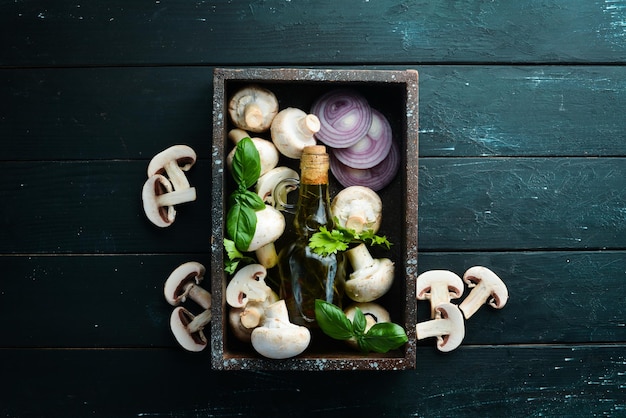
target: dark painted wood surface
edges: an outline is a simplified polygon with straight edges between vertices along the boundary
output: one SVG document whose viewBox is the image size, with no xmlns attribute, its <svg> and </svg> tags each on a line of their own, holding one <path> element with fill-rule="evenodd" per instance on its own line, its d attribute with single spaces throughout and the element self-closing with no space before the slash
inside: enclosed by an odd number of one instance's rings
<svg viewBox="0 0 626 418">
<path fill-rule="evenodd" d="M 0 326 L 1 416 L 267 416 L 271 415 L 382 416 L 626 416 L 626 91 L 626 2 L 620 0 L 517 2 L 493 1 L 432 2 L 360 1 L 76 2 L 0 1 L 0 130 Z M 431 341 L 419 341 L 417 370 L 393 373 L 312 373 L 212 372 L 208 354 L 192 355 L 179 350 L 167 327 L 170 308 L 161 297 L 163 281 L 175 266 L 190 259 L 210 263 L 210 164 L 212 69 L 219 66 L 274 66 L 417 69 L 420 73 L 419 271 L 445 267 L 460 274 L 473 264 L 488 265 L 508 282 L 511 298 L 503 311 L 482 310 L 468 322 L 465 344 L 447 356 L 436 352 Z M 188 143 L 201 158 L 188 176 L 199 192 L 197 202 L 181 207 L 175 225 L 159 231 L 144 220 L 139 197 L 147 163 L 155 153 L 174 143 Z"/>
</svg>

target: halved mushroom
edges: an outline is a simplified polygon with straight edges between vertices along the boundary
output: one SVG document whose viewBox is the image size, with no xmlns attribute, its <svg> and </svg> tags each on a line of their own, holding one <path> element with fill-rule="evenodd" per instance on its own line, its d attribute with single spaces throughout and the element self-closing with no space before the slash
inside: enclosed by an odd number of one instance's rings
<svg viewBox="0 0 626 418">
<path fill-rule="evenodd" d="M 188 297 L 206 310 L 210 308 L 211 304 L 211 294 L 199 285 L 202 281 L 206 270 L 203 265 L 194 261 L 181 264 L 172 272 L 164 284 L 164 295 L 167 302 L 174 306 L 178 305 L 185 302 Z"/>
<path fill-rule="evenodd" d="M 416 325 L 416 336 L 418 340 L 433 337 L 437 337 L 437 347 L 439 351 L 448 352 L 457 348 L 461 343 L 465 335 L 465 331 L 463 315 L 459 308 L 455 305 L 450 303 L 444 303 L 435 308 L 438 312 L 438 318 L 422 322 Z"/>
<path fill-rule="evenodd" d="M 507 302 L 509 296 L 507 287 L 500 277 L 488 268 L 481 266 L 474 266 L 466 271 L 463 278 L 468 287 L 472 289 L 468 295 L 459 306 L 467 320 L 483 305 L 486 303 L 496 309 L 500 309 L 504 307 Z"/>
<path fill-rule="evenodd" d="M 363 186 L 350 186 L 342 190 L 336 195 L 331 204 L 331 211 L 334 217 L 337 219 L 340 226 L 360 232 L 364 230 L 371 230 L 375 233 L 379 230 L 382 218 L 382 202 L 378 194 L 370 188 Z"/>
<path fill-rule="evenodd" d="M 255 188 L 256 192 L 264 202 L 276 208 L 274 193 L 278 184 L 286 180 L 291 179 L 295 181 L 299 179 L 299 174 L 294 170 L 285 166 L 280 166 L 274 168 L 258 178 Z M 294 187 L 290 188 L 285 187 L 280 191 L 286 193 L 295 189 Z M 286 201 L 286 197 L 283 197 L 282 201 Z"/>
<path fill-rule="evenodd" d="M 178 191 L 186 189 L 190 187 L 188 180 L 185 174 L 194 164 L 196 160 L 196 153 L 192 148 L 186 145 L 174 145 L 162 151 L 153 157 L 148 166 L 147 171 L 147 176 L 150 177 L 156 174 L 161 174 L 166 176 L 172 184 L 174 190 Z"/>
<path fill-rule="evenodd" d="M 461 297 L 463 293 L 464 287 L 463 281 L 457 274 L 447 270 L 430 270 L 419 275 L 416 280 L 416 298 L 419 300 L 430 300 L 431 310 L 431 318 L 435 318 L 438 312 L 435 308 L 444 303 L 448 303 L 453 299 L 457 299 Z"/>
<path fill-rule="evenodd" d="M 172 185 L 166 177 L 160 174 L 155 174 L 147 179 L 142 190 L 142 198 L 144 211 L 148 219 L 154 224 L 160 227 L 168 227 L 174 222 L 176 215 L 175 206 L 179 204 L 193 201 L 197 198 L 195 188 L 186 188 L 179 190 L 174 190 Z"/>
<path fill-rule="evenodd" d="M 278 112 L 278 101 L 274 93 L 267 89 L 256 85 L 250 85 L 239 90 L 233 95 L 228 104 L 228 109 L 231 120 L 236 127 L 253 132 L 262 132 L 268 130 L 272 121 Z"/>
<path fill-rule="evenodd" d="M 251 342 L 254 349 L 263 356 L 272 359 L 284 359 L 296 356 L 300 354 L 308 347 L 311 337 L 310 332 L 306 327 L 297 325 L 290 323 L 287 309 L 284 298 L 268 306 L 265 312 L 265 316 L 261 326 L 254 329 L 251 334 Z"/>
<path fill-rule="evenodd" d="M 185 349 L 189 351 L 198 352 L 204 350 L 208 343 L 203 331 L 204 327 L 211 321 L 211 312 L 208 308 L 199 315 L 195 316 L 189 311 L 182 306 L 178 306 L 173 311 L 170 318 L 170 327 L 173 334 L 180 345 Z"/>
<path fill-rule="evenodd" d="M 226 291 L 226 301 L 231 307 L 238 308 L 244 307 L 250 302 L 263 302 L 269 297 L 272 291 L 270 287 L 265 282 L 265 278 L 267 274 L 266 268 L 259 264 L 249 264 L 238 271 L 228 284 Z"/>
<path fill-rule="evenodd" d="M 273 120 L 270 128 L 272 141 L 281 154 L 293 159 L 298 159 L 301 157 L 304 147 L 316 145 L 316 140 L 314 136 L 320 129 L 320 121 L 316 115 L 309 114 L 298 108 L 289 107 L 280 111 Z"/>
<path fill-rule="evenodd" d="M 234 129 L 228 132 L 229 139 L 236 145 L 244 138 L 250 138 L 258 152 L 261 166 L 260 177 L 277 166 L 279 159 L 279 152 L 271 141 L 256 137 L 251 137 L 246 131 L 239 129 Z M 228 169 L 232 171 L 232 162 L 236 151 L 236 147 L 229 152 L 226 160 Z"/>
<path fill-rule="evenodd" d="M 354 270 L 350 275 L 345 284 L 345 293 L 351 299 L 357 302 L 369 302 L 379 298 L 389 291 L 393 283 L 395 270 L 394 264 L 389 258 L 373 259 L 365 244 L 361 243 L 356 247 L 345 252 Z"/>
</svg>

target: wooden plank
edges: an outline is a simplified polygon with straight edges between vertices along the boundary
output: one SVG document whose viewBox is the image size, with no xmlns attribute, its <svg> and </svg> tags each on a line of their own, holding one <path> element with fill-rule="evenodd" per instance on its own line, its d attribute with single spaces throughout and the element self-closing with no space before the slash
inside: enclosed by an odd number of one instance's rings
<svg viewBox="0 0 626 418">
<path fill-rule="evenodd" d="M 487 3 L 468 0 L 427 4 L 417 1 L 346 1 L 322 0 L 310 3 L 272 1 L 192 3 L 183 1 L 134 4 L 119 0 L 102 4 L 95 2 L 77 3 L 65 0 L 39 6 L 37 2 L 3 2 L 0 6 L 0 25 L 9 34 L 0 40 L 0 66 L 57 66 L 143 64 L 231 64 L 270 63 L 275 65 L 318 63 L 323 64 L 433 62 L 547 62 L 622 62 L 626 56 L 626 33 L 622 23 L 626 17 L 623 0 L 600 1 L 596 2 L 551 0 L 541 2 L 500 0 Z"/>
<path fill-rule="evenodd" d="M 0 327 L 3 331 L 0 347 L 178 347 L 169 330 L 168 320 L 172 309 L 163 298 L 162 287 L 170 272 L 182 262 L 198 261 L 209 267 L 210 257 L 208 253 L 191 254 L 130 254 L 124 255 L 0 256 L 4 280 L 0 281 L 0 304 L 4 312 L 20 314 L 0 316 Z M 626 343 L 626 299 L 614 296 L 626 294 L 626 255 L 625 251 L 575 252 L 491 252 L 419 253 L 419 272 L 436 269 L 447 269 L 461 275 L 472 265 L 484 265 L 494 270 L 508 285 L 511 299 L 500 312 L 484 306 L 466 324 L 465 346 L 507 344 Z M 429 303 L 418 301 L 418 321 L 425 321 L 429 316 Z M 434 349 L 434 340 L 425 340 L 418 343 L 420 347 Z M 202 310 L 190 301 L 188 308 L 197 314 Z"/>
<path fill-rule="evenodd" d="M 420 162 L 419 243 L 421 251 L 446 250 L 619 249 L 626 249 L 625 218 L 626 188 L 623 181 L 626 175 L 626 158 L 422 158 Z M 189 173 L 190 182 L 198 189 L 198 201 L 180 206 L 177 219 L 171 228 L 160 229 L 147 222 L 141 205 L 140 192 L 146 177 L 146 161 L 0 162 L 0 171 L 12 174 L 0 178 L 1 197 L 11 204 L 0 207 L 0 253 L 123 253 L 206 252 L 210 250 L 210 162 L 201 159 Z"/>
<path fill-rule="evenodd" d="M 210 158 L 212 75 L 211 67 L 140 67 L 136 68 L 95 68 L 2 70 L 0 81 L 0 101 L 4 107 L 0 121 L 0 160 L 149 159 L 154 153 L 175 143 L 185 143 L 192 146 L 202 158 Z M 626 109 L 626 68 L 601 66 L 415 66 L 420 72 L 420 156 L 626 156 L 626 118 L 616 117 L 616 109 Z M 384 67 L 398 69 L 406 67 Z"/>
<path fill-rule="evenodd" d="M 419 350 L 417 370 L 404 372 L 332 372 L 303 374 L 299 373 L 241 372 L 214 373 L 209 370 L 209 356 L 187 354 L 172 350 L 1 350 L 0 363 L 5 381 L 9 382 L 0 394 L 0 412 L 4 416 L 46 416 L 83 417 L 88 415 L 124 417 L 271 416 L 317 416 L 334 417 L 357 416 L 503 416 L 517 417 L 538 416 L 622 416 L 626 408 L 625 384 L 626 345 L 593 345 L 577 347 L 556 346 L 465 348 L 444 356 L 430 349 Z"/>
</svg>

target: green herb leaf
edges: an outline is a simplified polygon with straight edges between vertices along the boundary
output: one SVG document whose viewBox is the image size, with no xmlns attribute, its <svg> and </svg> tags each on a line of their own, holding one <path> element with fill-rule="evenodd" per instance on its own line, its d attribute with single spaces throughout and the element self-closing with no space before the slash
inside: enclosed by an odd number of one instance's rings
<svg viewBox="0 0 626 418">
<path fill-rule="evenodd" d="M 381 353 L 385 353 L 390 350 L 398 348 L 407 342 L 408 342 L 408 338 L 403 327 L 393 323 L 383 322 L 385 323 L 378 323 L 371 327 L 369 331 L 363 336 L 357 338 L 358 344 L 362 351 L 373 351 Z"/>
<path fill-rule="evenodd" d="M 247 251 L 255 232 L 257 220 L 255 211 L 248 207 L 239 204 L 235 204 L 228 210 L 226 223 L 228 235 L 234 242 L 237 249 L 241 251 Z"/>
<path fill-rule="evenodd" d="M 352 338 L 354 335 L 352 324 L 341 309 L 331 303 L 329 303 L 318 298 L 315 302 L 315 309 L 316 321 L 324 333 L 335 339 L 342 340 L 346 340 Z"/>
<path fill-rule="evenodd" d="M 384 246 L 388 249 L 392 244 L 383 236 L 376 236 L 372 230 L 368 230 L 357 233 L 353 230 L 337 226 L 333 230 L 329 231 L 324 227 L 320 227 L 320 230 L 311 236 L 309 240 L 309 246 L 317 255 L 325 256 L 347 250 L 353 244 L 365 243 L 371 246 L 378 245 Z"/>
<path fill-rule="evenodd" d="M 254 263 L 257 261 L 252 258 L 246 256 L 239 251 L 236 247 L 234 241 L 233 241 L 224 237 L 223 244 L 226 251 L 227 259 L 225 262 L 224 271 L 231 275 L 234 274 L 238 267 L 241 262 L 248 264 Z"/>
<path fill-rule="evenodd" d="M 238 185 L 240 190 L 246 190 L 256 183 L 260 175 L 261 167 L 259 154 L 252 140 L 248 137 L 241 140 L 237 145 L 233 158 L 232 165 L 232 170 L 233 176 Z"/>
<path fill-rule="evenodd" d="M 235 192 L 232 197 L 233 204 L 238 204 L 243 206 L 248 207 L 256 211 L 261 210 L 265 208 L 265 204 L 261 198 L 255 193 L 249 190 L 244 190 Z"/>
<path fill-rule="evenodd" d="M 353 329 L 355 334 L 357 337 L 364 334 L 366 329 L 367 321 L 365 316 L 361 310 L 357 307 L 355 310 L 355 314 L 352 321 L 353 325 Z"/>
</svg>

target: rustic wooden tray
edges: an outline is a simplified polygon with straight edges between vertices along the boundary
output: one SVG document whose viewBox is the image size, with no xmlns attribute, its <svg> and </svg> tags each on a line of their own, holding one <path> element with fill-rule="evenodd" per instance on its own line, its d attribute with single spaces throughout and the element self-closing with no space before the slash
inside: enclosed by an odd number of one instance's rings
<svg viewBox="0 0 626 418">
<path fill-rule="evenodd" d="M 394 370 L 415 368 L 416 356 L 415 326 L 416 320 L 415 280 L 417 275 L 418 148 L 418 71 L 307 69 L 214 69 L 212 164 L 213 185 L 212 198 L 211 286 L 213 297 L 211 332 L 212 365 L 214 369 L 233 370 Z M 250 345 L 242 343 L 233 337 L 228 326 L 225 292 L 228 276 L 224 271 L 224 258 L 223 243 L 225 223 L 226 201 L 233 187 L 224 159 L 233 146 L 227 138 L 227 133 L 232 127 L 228 118 L 227 105 L 230 95 L 239 88 L 249 84 L 258 84 L 272 90 L 278 98 L 281 109 L 290 106 L 308 110 L 314 100 L 328 90 L 340 87 L 354 88 L 363 94 L 374 108 L 382 112 L 390 121 L 396 142 L 400 147 L 402 158 L 401 167 L 393 183 L 378 192 L 383 201 L 383 221 L 380 232 L 388 237 L 393 244 L 391 250 L 371 250 L 374 256 L 391 258 L 395 262 L 396 270 L 393 288 L 378 301 L 389 310 L 393 321 L 405 327 L 410 341 L 400 349 L 384 354 L 372 353 L 365 355 L 349 347 L 341 341 L 332 340 L 321 334 L 313 334 L 311 346 L 300 356 L 286 360 L 269 360 L 257 355 Z M 295 160 L 281 159 L 279 164 L 298 168 Z M 331 199 L 341 187 L 331 178 Z"/>
</svg>

